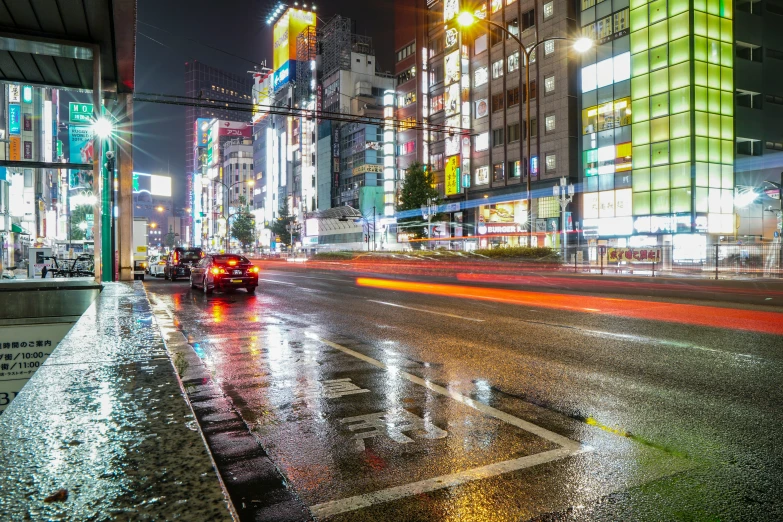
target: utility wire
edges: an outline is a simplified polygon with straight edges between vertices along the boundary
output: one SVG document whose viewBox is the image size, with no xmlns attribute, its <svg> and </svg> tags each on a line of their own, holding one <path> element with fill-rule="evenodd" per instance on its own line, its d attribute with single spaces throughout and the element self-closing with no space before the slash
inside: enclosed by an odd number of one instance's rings
<svg viewBox="0 0 783 522">
<path fill-rule="evenodd" d="M 168 30 L 139 20 L 138 23 L 149 27 L 169 34 L 178 38 L 184 39 L 210 49 L 242 60 L 255 65 L 262 66 L 262 64 L 244 57 L 204 43 L 184 36 L 178 35 Z M 160 43 L 146 35 L 143 35 L 162 45 L 165 44 Z"/>
</svg>

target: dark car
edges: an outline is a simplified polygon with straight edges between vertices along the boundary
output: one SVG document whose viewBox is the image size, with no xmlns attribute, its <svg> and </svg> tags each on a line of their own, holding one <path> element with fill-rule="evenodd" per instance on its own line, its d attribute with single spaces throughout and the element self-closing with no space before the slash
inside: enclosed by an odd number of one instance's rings
<svg viewBox="0 0 783 522">
<path fill-rule="evenodd" d="M 234 254 L 211 254 L 204 257 L 197 265 L 193 267 L 190 276 L 191 288 L 201 287 L 205 294 L 210 294 L 215 289 L 222 290 L 238 288 L 245 288 L 249 294 L 254 293 L 258 284 L 258 277 L 259 269 L 251 264 L 249 260 L 243 256 Z"/>
<path fill-rule="evenodd" d="M 192 267 L 204 258 L 203 250 L 199 248 L 190 248 L 188 249 L 177 247 L 168 254 L 163 272 L 164 278 L 168 280 L 174 281 L 178 278 L 183 278 L 190 277 Z"/>
</svg>

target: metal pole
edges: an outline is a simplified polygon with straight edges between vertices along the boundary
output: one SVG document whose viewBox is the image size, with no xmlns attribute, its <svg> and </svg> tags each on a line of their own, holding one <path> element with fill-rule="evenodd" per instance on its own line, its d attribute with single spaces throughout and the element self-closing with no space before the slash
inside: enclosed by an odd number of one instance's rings
<svg viewBox="0 0 783 522">
<path fill-rule="evenodd" d="M 599 246 L 598 247 L 598 252 L 600 260 L 600 274 L 603 275 L 603 251 L 603 247 Z"/>
<path fill-rule="evenodd" d="M 377 207 L 373 206 L 373 251 L 377 250 L 376 249 L 376 225 L 375 218 L 376 208 Z"/>
<path fill-rule="evenodd" d="M 715 243 L 715 255 L 714 259 L 715 265 L 715 279 L 718 280 L 719 270 L 718 264 L 719 244 Z"/>
<path fill-rule="evenodd" d="M 133 205 L 132 199 L 133 145 L 133 134 L 130 130 L 133 124 L 133 99 L 131 94 L 125 94 L 121 121 L 123 128 L 128 129 L 117 142 L 116 161 L 117 161 L 119 193 L 118 241 L 119 261 L 119 280 L 124 281 L 133 281 L 132 256 L 132 243 Z"/>
<path fill-rule="evenodd" d="M 102 283 L 102 217 L 103 193 L 105 189 L 103 185 L 101 164 L 103 155 L 102 150 L 102 138 L 96 133 L 93 137 L 93 188 L 96 199 L 94 206 L 93 236 L 94 246 L 94 278 L 97 283 Z M 93 54 L 93 83 L 92 88 L 93 118 L 96 122 L 102 115 L 102 87 L 101 54 L 99 46 L 95 44 L 92 48 Z"/>
<path fill-rule="evenodd" d="M 526 141 L 527 157 L 526 162 L 527 178 L 526 183 L 527 197 L 528 247 L 532 247 L 532 231 L 533 227 L 532 216 L 532 204 L 531 183 L 532 169 L 531 146 L 531 138 L 530 93 L 530 55 L 524 46 L 520 44 L 521 48 L 525 55 L 525 92 L 526 114 Z"/>
</svg>

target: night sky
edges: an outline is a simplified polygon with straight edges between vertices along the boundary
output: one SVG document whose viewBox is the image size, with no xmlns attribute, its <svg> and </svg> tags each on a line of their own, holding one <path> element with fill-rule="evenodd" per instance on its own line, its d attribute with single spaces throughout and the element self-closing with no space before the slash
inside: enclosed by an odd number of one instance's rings
<svg viewBox="0 0 783 522">
<path fill-rule="evenodd" d="M 139 0 L 136 75 L 136 92 L 184 95 L 184 62 L 194 59 L 230 72 L 244 74 L 265 61 L 272 67 L 272 28 L 264 22 L 273 1 L 242 0 Z M 134 163 L 136 172 L 164 174 L 169 173 L 173 178 L 175 206 L 182 207 L 184 200 L 184 107 L 137 103 L 134 108 Z M 393 3 L 362 0 L 325 0 L 316 3 L 318 16 L 327 22 L 335 13 L 355 20 L 357 33 L 372 36 L 381 70 L 393 71 Z M 231 55 L 210 48 L 223 50 Z"/>
</svg>

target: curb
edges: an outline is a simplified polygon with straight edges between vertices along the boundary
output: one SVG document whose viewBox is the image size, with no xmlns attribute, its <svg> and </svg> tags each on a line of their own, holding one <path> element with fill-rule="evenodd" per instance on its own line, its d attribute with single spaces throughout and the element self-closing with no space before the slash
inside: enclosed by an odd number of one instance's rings
<svg viewBox="0 0 783 522">
<path fill-rule="evenodd" d="M 149 303 L 168 352 L 184 397 L 195 417 L 198 430 L 210 455 L 233 518 L 240 522 L 301 522 L 314 520 L 308 508 L 293 491 L 284 476 L 274 464 L 234 407 L 231 401 L 214 381 L 211 375 L 182 332 L 177 327 L 174 319 L 167 310 Z"/>
</svg>

